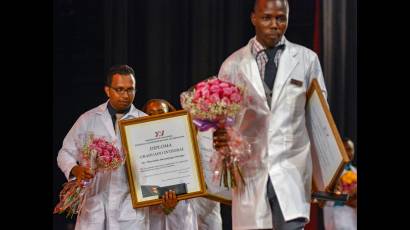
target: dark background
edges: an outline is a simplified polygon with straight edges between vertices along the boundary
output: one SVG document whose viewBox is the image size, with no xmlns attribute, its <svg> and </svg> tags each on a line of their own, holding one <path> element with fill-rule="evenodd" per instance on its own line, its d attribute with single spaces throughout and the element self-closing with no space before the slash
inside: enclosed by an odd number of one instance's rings
<svg viewBox="0 0 410 230">
<path fill-rule="evenodd" d="M 53 31 L 54 35 L 53 106 L 53 206 L 58 202 L 58 194 L 65 179 L 56 162 L 56 157 L 64 137 L 75 121 L 82 113 L 106 101 L 106 97 L 103 91 L 105 71 L 114 64 L 128 64 L 135 69 L 138 93 L 133 104 L 140 109 L 145 101 L 152 98 L 164 98 L 179 108 L 179 94 L 197 82 L 218 73 L 219 68 L 225 58 L 248 42 L 255 35 L 250 19 L 250 12 L 253 5 L 253 0 L 173 0 L 147 1 L 125 0 L 54 0 L 54 10 Z M 357 47 L 356 32 L 357 28 L 356 1 L 340 2 L 336 0 L 292 0 L 290 4 L 289 26 L 286 35 L 287 39 L 313 49 L 316 41 L 316 50 L 320 58 L 329 95 L 328 100 L 336 123 L 342 136 L 351 138 L 357 145 L 357 121 L 356 117 L 357 79 L 356 51 Z M 53 215 L 53 229 L 67 229 L 67 225 L 75 221 L 66 220 L 63 215 Z M 224 229 L 230 229 L 230 207 L 223 206 Z M 314 40 L 314 30 L 319 31 L 320 36 Z M 315 15 L 319 17 L 319 23 L 315 25 Z"/>
</svg>

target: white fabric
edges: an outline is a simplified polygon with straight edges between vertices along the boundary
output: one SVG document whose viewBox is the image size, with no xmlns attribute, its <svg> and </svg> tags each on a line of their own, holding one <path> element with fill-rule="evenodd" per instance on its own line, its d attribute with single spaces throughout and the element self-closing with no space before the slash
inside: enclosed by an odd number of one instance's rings
<svg viewBox="0 0 410 230">
<path fill-rule="evenodd" d="M 222 220 L 220 212 L 220 203 L 215 201 L 210 200 L 206 198 L 200 197 L 196 197 L 198 198 L 193 198 L 189 200 L 193 207 L 196 213 L 198 225 L 198 230 L 222 230 Z"/>
<path fill-rule="evenodd" d="M 81 214 L 77 217 L 76 230 L 124 230 L 139 229 L 143 230 L 148 229 L 149 221 L 149 209 L 145 208 L 133 209 L 129 189 L 125 166 L 124 164 L 116 170 L 110 173 L 98 172 L 92 181 L 91 188 L 89 192 Z M 111 117 L 108 111 L 107 102 L 82 114 L 70 130 L 64 139 L 62 147 L 58 154 L 57 161 L 60 168 L 68 179 L 72 167 L 82 160 L 79 150 L 76 146 L 77 138 L 81 135 L 91 131 L 98 136 L 103 136 L 114 143 L 121 150 L 121 143 L 119 133 L 115 134 Z M 146 115 L 132 106 L 130 110 L 122 119 L 127 119 Z"/>
<path fill-rule="evenodd" d="M 197 219 L 193 206 L 190 202 L 190 200 L 180 200 L 174 210 L 167 216 L 163 211 L 161 205 L 151 206 L 149 207 L 150 211 L 150 230 L 178 230 L 182 229 L 187 230 L 198 230 L 198 226 Z"/>
<path fill-rule="evenodd" d="M 310 151 L 310 143 L 305 122 L 305 112 L 306 92 L 312 80 L 317 79 L 325 97 L 326 91 L 321 68 L 317 55 L 312 51 L 304 47 L 285 40 L 286 47 L 280 59 L 276 79 L 274 85 L 269 119 L 267 128 L 263 122 L 259 124 L 256 123 L 252 126 L 258 126 L 262 130 L 267 129 L 265 136 L 268 146 L 268 156 L 263 159 L 267 169 L 262 168 L 255 177 L 248 180 L 245 192 L 241 195 L 234 193 L 232 204 L 232 223 L 234 229 L 255 229 L 272 228 L 272 221 L 270 207 L 266 195 L 267 180 L 269 175 L 278 198 L 285 220 L 289 220 L 301 217 L 309 219 L 312 176 L 312 165 Z M 220 69 L 217 77 L 234 82 L 239 74 L 243 76 L 251 83 L 253 88 L 264 102 L 260 109 L 265 109 L 269 108 L 267 103 L 262 81 L 256 61 L 251 52 L 250 43 L 236 52 L 226 59 Z M 302 82 L 302 86 L 290 83 L 292 79 Z"/>
<path fill-rule="evenodd" d="M 346 205 L 342 206 L 333 206 L 332 204 L 328 204 L 324 206 L 323 210 L 323 214 L 325 229 L 328 230 L 356 230 L 357 228 L 357 212 L 355 208 Z"/>
</svg>

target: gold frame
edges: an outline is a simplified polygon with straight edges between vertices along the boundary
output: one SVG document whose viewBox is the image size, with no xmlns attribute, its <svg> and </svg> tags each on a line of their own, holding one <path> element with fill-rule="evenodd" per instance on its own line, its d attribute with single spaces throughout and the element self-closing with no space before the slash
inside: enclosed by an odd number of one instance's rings
<svg viewBox="0 0 410 230">
<path fill-rule="evenodd" d="M 332 131 L 333 135 L 336 140 L 336 142 L 342 156 L 342 160 L 339 165 L 329 184 L 325 186 L 325 192 L 333 192 L 336 185 L 338 179 L 343 171 L 346 164 L 351 160 L 345 149 L 341 138 L 335 123 L 332 115 L 329 109 L 326 101 L 323 95 L 317 79 L 313 79 L 313 80 L 309 89 L 308 88 L 306 106 L 314 92 L 316 92 L 319 98 L 320 103 L 322 109 L 326 116 L 326 118 Z M 312 175 L 313 185 L 313 192 L 319 191 L 316 184 L 317 182 Z"/>
<path fill-rule="evenodd" d="M 211 181 L 207 181 L 207 177 L 205 175 L 204 177 L 205 183 L 207 188 L 206 189 L 207 193 L 204 197 L 211 200 L 222 203 L 226 205 L 230 205 L 232 204 L 232 200 L 231 199 L 227 199 L 226 197 L 219 193 L 214 193 L 209 191 L 207 183 L 214 183 Z M 204 157 L 205 157 L 205 159 L 201 159 L 201 164 L 205 163 L 203 162 L 207 162 L 209 163 L 208 158 L 207 160 L 206 156 L 202 155 L 201 148 L 200 150 L 201 158 Z M 196 126 L 194 126 L 196 131 L 197 137 L 200 133 Z M 206 168 L 207 165 L 202 165 L 204 170 L 205 167 Z M 202 172 L 204 173 L 202 174 L 207 175 L 205 171 Z M 212 148 L 214 147 L 212 146 L 207 146 Z M 200 144 L 199 146 L 201 146 Z M 231 191 L 232 193 L 232 190 Z"/>
<path fill-rule="evenodd" d="M 148 123 L 161 120 L 167 122 L 164 120 L 175 118 L 180 118 L 184 120 L 185 127 L 188 131 L 189 144 L 192 151 L 188 150 L 184 150 L 184 152 L 191 151 L 188 153 L 194 156 L 190 158 L 195 160 L 194 164 L 196 167 L 195 171 L 197 176 L 196 180 L 199 187 L 199 191 L 187 192 L 186 194 L 178 195 L 176 199 L 180 200 L 189 199 L 195 197 L 203 196 L 207 195 L 203 173 L 202 166 L 200 163 L 200 158 L 198 146 L 193 124 L 190 114 L 184 110 L 176 111 L 158 115 L 146 116 L 132 119 L 120 120 L 119 124 L 124 152 L 126 156 L 126 161 L 127 175 L 129 184 L 133 207 L 136 208 L 160 204 L 162 200 L 159 198 L 141 201 L 142 198 L 138 196 L 136 187 L 139 185 L 141 191 L 141 185 L 133 182 L 137 180 L 137 170 L 131 168 L 136 157 L 131 156 L 127 140 L 127 134 L 126 127 L 131 125 L 135 128 L 142 124 L 146 125 Z"/>
</svg>

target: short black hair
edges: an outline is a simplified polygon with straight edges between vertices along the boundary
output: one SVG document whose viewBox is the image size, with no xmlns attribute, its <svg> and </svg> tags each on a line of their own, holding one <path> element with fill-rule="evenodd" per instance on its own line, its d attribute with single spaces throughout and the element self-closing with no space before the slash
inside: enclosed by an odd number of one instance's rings
<svg viewBox="0 0 410 230">
<path fill-rule="evenodd" d="M 254 0 L 254 6 L 253 4 L 252 12 L 254 12 L 256 7 L 259 0 Z M 280 0 L 286 3 L 287 9 L 289 12 L 289 1 L 287 0 Z"/>
<path fill-rule="evenodd" d="M 113 65 L 108 71 L 106 76 L 106 80 L 105 82 L 106 86 L 111 86 L 112 82 L 112 79 L 113 75 L 117 74 L 124 75 L 132 75 L 135 79 L 135 73 L 133 69 L 130 66 L 126 65 Z"/>
<path fill-rule="evenodd" d="M 149 104 L 154 102 L 161 103 L 165 103 L 168 108 L 169 111 L 174 111 L 176 110 L 174 106 L 171 103 L 164 99 L 151 99 L 149 100 L 145 103 L 143 107 L 143 111 L 146 113 L 147 112 L 147 108 Z"/>
</svg>

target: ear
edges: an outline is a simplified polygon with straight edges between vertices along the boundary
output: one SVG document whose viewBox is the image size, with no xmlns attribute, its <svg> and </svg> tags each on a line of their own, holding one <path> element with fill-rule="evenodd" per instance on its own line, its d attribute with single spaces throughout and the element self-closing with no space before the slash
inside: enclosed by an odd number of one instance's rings
<svg viewBox="0 0 410 230">
<path fill-rule="evenodd" d="M 110 98 L 110 93 L 109 88 L 110 87 L 106 86 L 105 85 L 104 90 L 108 98 Z"/>
<path fill-rule="evenodd" d="M 252 12 L 250 17 L 251 19 L 251 21 L 254 27 L 256 24 L 256 16 L 254 12 Z"/>
</svg>

